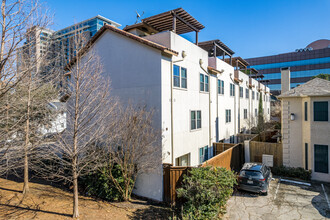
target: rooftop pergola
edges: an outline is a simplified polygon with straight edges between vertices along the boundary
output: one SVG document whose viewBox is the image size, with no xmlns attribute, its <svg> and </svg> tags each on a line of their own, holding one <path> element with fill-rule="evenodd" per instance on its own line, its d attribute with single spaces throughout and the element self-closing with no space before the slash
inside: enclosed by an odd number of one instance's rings
<svg viewBox="0 0 330 220">
<path fill-rule="evenodd" d="M 224 43 L 217 39 L 214 40 L 206 41 L 198 43 L 198 45 L 209 53 L 209 57 L 212 57 L 223 56 L 223 60 L 225 60 L 225 57 L 226 55 L 230 57 L 229 59 L 231 59 L 232 55 L 236 52 L 232 51 L 228 46 L 227 47 Z"/>
<path fill-rule="evenodd" d="M 247 74 L 251 75 L 256 74 L 257 74 L 260 72 L 254 68 L 247 68 L 246 71 L 247 69 Z"/>
<path fill-rule="evenodd" d="M 234 57 L 230 59 L 230 58 L 225 59 L 225 63 L 226 62 L 231 65 L 235 67 L 235 69 L 247 69 L 247 66 L 249 66 L 249 63 L 247 61 L 240 57 Z"/>
<path fill-rule="evenodd" d="M 262 74 L 257 74 L 253 75 L 250 75 L 251 78 L 259 79 L 257 78 L 261 79 L 264 78 L 264 75 Z M 261 81 L 260 79 L 259 81 Z"/>
<path fill-rule="evenodd" d="M 156 15 L 146 18 L 141 20 L 141 23 L 136 24 L 124 27 L 124 30 L 127 31 L 136 28 L 143 30 L 143 26 L 146 25 L 151 28 L 157 32 L 161 32 L 170 30 L 178 34 L 183 34 L 195 31 L 196 35 L 196 44 L 198 44 L 198 32 L 204 28 L 206 28 L 182 8 L 178 8 L 173 10 L 172 10 Z"/>
<path fill-rule="evenodd" d="M 268 85 L 270 81 L 271 80 L 259 80 L 259 82 L 267 85 L 268 88 Z"/>
</svg>

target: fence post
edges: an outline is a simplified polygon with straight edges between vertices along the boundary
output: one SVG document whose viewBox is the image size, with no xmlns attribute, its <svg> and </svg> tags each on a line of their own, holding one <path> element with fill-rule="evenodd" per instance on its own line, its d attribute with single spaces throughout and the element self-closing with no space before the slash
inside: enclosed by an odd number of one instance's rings
<svg viewBox="0 0 330 220">
<path fill-rule="evenodd" d="M 244 150 L 245 158 L 245 162 L 250 162 L 250 140 L 245 140 L 244 143 Z"/>
</svg>

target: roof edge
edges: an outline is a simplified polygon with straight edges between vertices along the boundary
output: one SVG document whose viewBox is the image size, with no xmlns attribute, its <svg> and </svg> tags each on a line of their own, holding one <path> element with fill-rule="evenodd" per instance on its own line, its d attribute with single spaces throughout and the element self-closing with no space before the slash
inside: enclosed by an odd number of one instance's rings
<svg viewBox="0 0 330 220">
<path fill-rule="evenodd" d="M 76 56 L 66 65 L 65 70 L 68 70 L 71 66 L 75 64 L 77 57 L 78 56 L 82 56 L 85 52 L 89 51 L 88 50 L 105 31 L 108 30 L 115 32 L 129 38 L 137 41 L 148 46 L 159 50 L 168 55 L 172 56 L 176 56 L 179 54 L 178 52 L 161 45 L 154 42 L 135 35 L 131 33 L 125 31 L 113 26 L 106 24 L 104 24 L 104 25 L 88 42 L 78 53 L 78 55 Z"/>
</svg>

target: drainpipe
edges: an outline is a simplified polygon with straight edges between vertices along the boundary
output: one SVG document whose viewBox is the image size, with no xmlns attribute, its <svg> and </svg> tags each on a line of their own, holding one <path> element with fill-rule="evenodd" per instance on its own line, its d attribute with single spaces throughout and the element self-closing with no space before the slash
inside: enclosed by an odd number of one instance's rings
<svg viewBox="0 0 330 220">
<path fill-rule="evenodd" d="M 248 110 L 249 110 L 247 114 L 248 114 L 247 117 L 249 118 L 247 118 L 249 125 L 248 124 L 249 128 L 249 134 L 251 134 L 251 119 L 252 121 L 251 114 L 251 109 L 253 109 L 252 100 L 252 96 L 251 99 L 251 103 L 250 100 L 250 95 L 249 97 L 248 106 Z M 246 85 L 250 92 L 250 90 L 249 83 L 251 82 L 247 82 L 246 81 Z M 251 92 L 251 97 L 252 95 L 252 90 Z M 256 94 L 255 97 L 256 99 Z M 250 77 L 249 80 L 250 81 Z"/>
<path fill-rule="evenodd" d="M 209 146 L 210 148 L 212 143 L 211 130 L 211 85 L 210 80 L 211 82 L 211 77 L 209 73 L 202 67 L 203 61 L 201 58 L 199 61 L 200 67 L 209 77 Z"/>
<path fill-rule="evenodd" d="M 235 114 L 234 121 L 234 134 L 236 134 L 236 91 L 234 93 L 234 116 Z M 236 84 L 234 80 L 233 78 L 232 80 L 232 72 L 230 75 L 230 79 L 231 79 L 234 85 L 235 86 Z M 235 88 L 233 89 L 237 90 Z"/>
<path fill-rule="evenodd" d="M 234 125 L 234 134 L 237 134 L 236 123 L 236 90 L 235 88 L 234 97 L 234 107 L 235 115 L 234 120 L 235 118 Z M 230 75 L 230 79 L 231 79 L 235 87 L 236 84 L 239 86 L 239 83 L 236 83 L 233 78 L 232 77 L 232 72 Z M 240 107 L 240 101 L 239 103 L 239 109 Z M 239 112 L 238 115 L 240 115 Z M 244 95 L 244 90 L 243 93 Z M 240 97 L 239 98 L 240 100 Z"/>
<path fill-rule="evenodd" d="M 170 91 L 171 109 L 171 162 L 173 166 L 174 164 L 174 142 L 173 133 L 174 135 L 173 128 L 174 127 L 173 125 L 174 121 L 173 123 L 173 67 L 174 63 L 180 62 L 183 61 L 186 56 L 186 55 L 185 51 L 182 51 L 182 58 L 181 60 L 177 60 L 175 61 L 171 60 L 171 65 L 170 70 L 171 68 L 170 81 L 170 87 L 171 91 Z"/>
</svg>

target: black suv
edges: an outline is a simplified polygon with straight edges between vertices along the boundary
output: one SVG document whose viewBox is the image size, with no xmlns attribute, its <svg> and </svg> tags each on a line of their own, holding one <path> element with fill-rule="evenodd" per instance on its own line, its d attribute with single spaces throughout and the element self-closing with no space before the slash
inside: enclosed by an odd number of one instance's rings
<svg viewBox="0 0 330 220">
<path fill-rule="evenodd" d="M 270 168 L 265 165 L 266 164 L 256 163 L 245 163 L 242 168 L 239 174 L 238 179 L 238 189 L 242 189 L 243 190 L 257 193 L 261 193 L 265 195 L 269 194 L 268 193 L 268 190 L 269 184 L 272 178 L 272 174 Z"/>
</svg>

